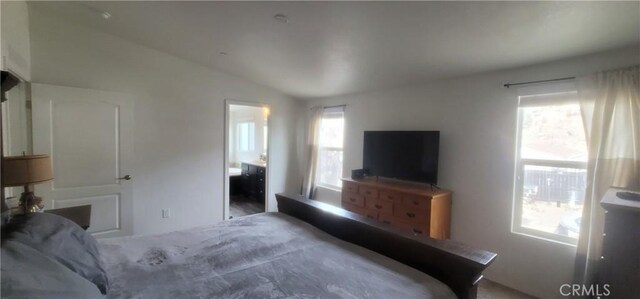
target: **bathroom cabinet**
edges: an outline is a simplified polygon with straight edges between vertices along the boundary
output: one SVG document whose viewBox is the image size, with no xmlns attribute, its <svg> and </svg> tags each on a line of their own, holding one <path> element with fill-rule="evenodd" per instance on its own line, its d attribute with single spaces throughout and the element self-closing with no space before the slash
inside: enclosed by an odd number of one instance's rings
<svg viewBox="0 0 640 299">
<path fill-rule="evenodd" d="M 253 199 L 259 202 L 265 202 L 265 192 L 266 172 L 266 168 L 267 167 L 251 163 L 247 163 L 243 162 L 241 166 L 242 170 L 242 192 L 245 196 Z"/>
</svg>

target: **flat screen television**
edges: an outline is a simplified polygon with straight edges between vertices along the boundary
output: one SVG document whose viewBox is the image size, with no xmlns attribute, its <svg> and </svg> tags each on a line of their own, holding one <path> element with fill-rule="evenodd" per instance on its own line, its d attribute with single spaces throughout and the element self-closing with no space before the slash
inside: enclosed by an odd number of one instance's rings
<svg viewBox="0 0 640 299">
<path fill-rule="evenodd" d="M 438 168 L 439 142 L 440 131 L 364 131 L 363 166 L 368 175 L 433 184 L 437 184 Z"/>
</svg>

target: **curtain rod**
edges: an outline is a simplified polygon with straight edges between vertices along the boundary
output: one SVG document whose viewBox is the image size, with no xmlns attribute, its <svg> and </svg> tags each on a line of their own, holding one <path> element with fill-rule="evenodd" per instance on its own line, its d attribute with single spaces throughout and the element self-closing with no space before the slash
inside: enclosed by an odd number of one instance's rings
<svg viewBox="0 0 640 299">
<path fill-rule="evenodd" d="M 575 77 L 566 77 L 562 78 L 559 78 L 544 80 L 530 81 L 526 82 L 508 83 L 504 84 L 504 87 L 509 88 L 510 86 L 525 85 L 530 84 L 547 82 L 562 81 L 575 79 Z"/>
</svg>

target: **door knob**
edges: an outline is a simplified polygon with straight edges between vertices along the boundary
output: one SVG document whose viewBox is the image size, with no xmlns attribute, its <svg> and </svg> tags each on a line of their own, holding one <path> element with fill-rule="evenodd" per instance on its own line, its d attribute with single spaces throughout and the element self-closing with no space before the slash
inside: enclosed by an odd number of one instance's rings
<svg viewBox="0 0 640 299">
<path fill-rule="evenodd" d="M 117 179 L 119 180 L 131 180 L 133 177 L 130 175 L 126 175 L 120 178 Z"/>
</svg>

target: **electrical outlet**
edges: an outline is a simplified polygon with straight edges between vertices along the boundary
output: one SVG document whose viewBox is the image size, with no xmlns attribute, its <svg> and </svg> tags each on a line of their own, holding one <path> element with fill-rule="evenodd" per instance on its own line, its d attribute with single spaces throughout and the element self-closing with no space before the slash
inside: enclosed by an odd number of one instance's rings
<svg viewBox="0 0 640 299">
<path fill-rule="evenodd" d="M 162 209 L 162 218 L 169 218 L 170 216 L 170 209 Z"/>
</svg>

